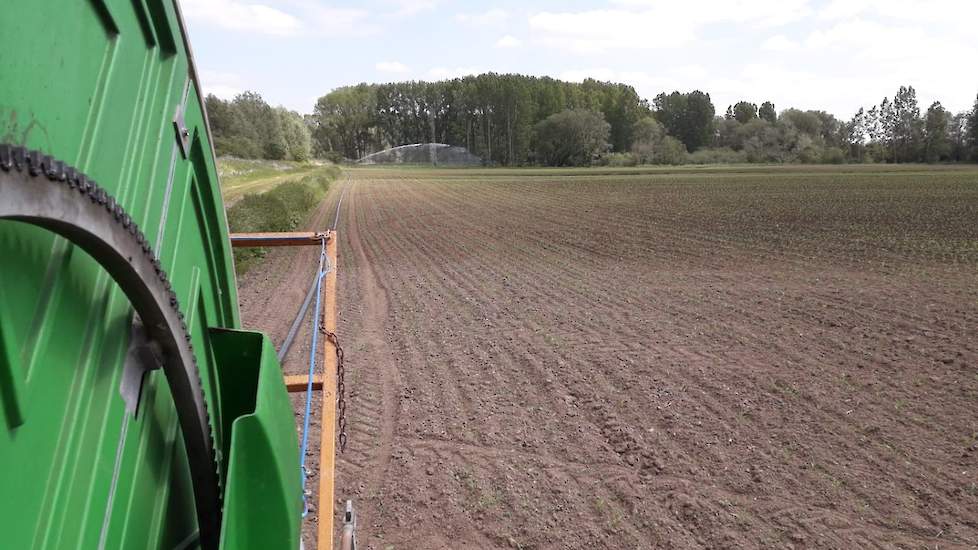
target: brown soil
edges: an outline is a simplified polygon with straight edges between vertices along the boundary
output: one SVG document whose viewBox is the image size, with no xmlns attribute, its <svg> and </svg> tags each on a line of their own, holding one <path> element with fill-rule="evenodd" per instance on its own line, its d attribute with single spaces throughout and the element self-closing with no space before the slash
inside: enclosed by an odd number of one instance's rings
<svg viewBox="0 0 978 550">
<path fill-rule="evenodd" d="M 860 183 L 824 176 L 810 186 L 798 175 L 760 183 L 750 175 L 685 179 L 490 176 L 477 181 L 461 172 L 355 170 L 340 218 L 339 333 L 347 353 L 350 430 L 349 449 L 338 459 L 337 496 L 355 501 L 362 549 L 537 548 L 972 548 L 978 545 L 978 296 L 975 254 L 934 251 L 907 236 L 931 237 L 935 201 L 946 201 L 945 215 L 963 200 L 978 205 L 976 193 L 915 174 L 891 176 L 898 191 L 926 186 L 927 196 L 886 194 L 893 215 L 879 216 L 880 206 Z M 279 343 L 309 283 L 316 254 L 294 250 L 275 252 L 265 267 L 246 276 L 240 290 L 245 325 L 265 330 Z M 308 342 L 300 341 L 286 365 L 289 372 L 304 372 Z M 973 223 L 955 226 L 948 217 L 940 227 L 960 227 L 956 240 L 978 242 Z"/>
</svg>

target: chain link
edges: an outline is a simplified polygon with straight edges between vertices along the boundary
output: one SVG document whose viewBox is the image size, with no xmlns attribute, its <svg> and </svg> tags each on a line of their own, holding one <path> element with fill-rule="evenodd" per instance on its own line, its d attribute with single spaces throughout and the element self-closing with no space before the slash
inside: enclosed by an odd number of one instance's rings
<svg viewBox="0 0 978 550">
<path fill-rule="evenodd" d="M 336 334 L 325 328 L 325 312 L 320 319 L 320 330 L 334 346 L 337 359 L 337 408 L 338 436 L 339 448 L 341 452 L 345 451 L 347 440 L 346 425 L 347 427 L 346 409 L 344 351 Z"/>
</svg>

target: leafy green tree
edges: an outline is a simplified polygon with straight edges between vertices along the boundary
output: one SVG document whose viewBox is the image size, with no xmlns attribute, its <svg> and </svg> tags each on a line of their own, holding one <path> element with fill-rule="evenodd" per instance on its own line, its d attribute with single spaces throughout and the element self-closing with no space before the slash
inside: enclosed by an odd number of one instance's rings
<svg viewBox="0 0 978 550">
<path fill-rule="evenodd" d="M 739 130 L 737 139 L 742 145 L 742 149 L 748 162 L 784 163 L 798 161 L 797 152 L 800 143 L 804 144 L 811 141 L 802 134 L 790 124 L 781 120 L 776 124 L 772 124 L 762 119 L 758 119 L 742 126 Z"/>
<path fill-rule="evenodd" d="M 229 155 L 245 158 L 264 158 L 277 160 L 286 158 L 289 153 L 281 117 L 277 111 L 271 107 L 256 92 L 243 92 L 228 103 L 210 94 L 205 100 L 215 149 L 218 155 Z"/>
<path fill-rule="evenodd" d="M 918 147 L 921 140 L 922 126 L 916 92 L 912 86 L 907 87 L 901 86 L 892 103 L 893 107 L 893 138 L 894 158 L 895 162 L 906 162 L 915 160 Z"/>
<path fill-rule="evenodd" d="M 845 153 L 840 147 L 830 146 L 823 149 L 820 156 L 819 161 L 824 164 L 841 164 L 845 162 Z"/>
<path fill-rule="evenodd" d="M 207 113 L 211 136 L 215 143 L 215 147 L 219 155 L 224 154 L 220 150 L 224 144 L 220 142 L 229 137 L 231 133 L 233 124 L 232 120 L 233 114 L 228 103 L 215 96 L 212 94 L 208 94 L 205 99 L 205 108 Z"/>
<path fill-rule="evenodd" d="M 661 144 L 666 135 L 665 128 L 655 118 L 650 116 L 642 119 L 637 122 L 633 129 L 633 140 L 631 151 L 635 158 L 637 164 L 650 164 L 655 162 L 656 155 Z"/>
<path fill-rule="evenodd" d="M 759 118 L 773 124 L 777 122 L 778 116 L 775 107 L 773 103 L 769 101 L 765 101 L 760 107 L 758 114 Z"/>
<path fill-rule="evenodd" d="M 865 113 L 864 129 L 869 141 L 864 148 L 874 160 L 893 162 L 913 162 L 927 159 L 928 151 L 926 121 L 921 115 L 915 89 L 911 86 L 901 86 L 892 100 L 886 97 L 878 104 Z M 843 125 L 839 134 L 845 142 L 846 129 Z"/>
<path fill-rule="evenodd" d="M 374 88 L 367 84 L 339 88 L 320 98 L 314 110 L 315 126 L 315 138 L 326 145 L 321 149 L 341 151 L 346 158 L 358 159 L 373 151 L 376 140 L 375 121 L 377 98 Z"/>
<path fill-rule="evenodd" d="M 232 107 L 237 113 L 241 122 L 248 127 L 241 130 L 241 135 L 247 135 L 257 146 L 259 150 L 258 157 L 276 160 L 285 159 L 286 149 L 280 121 L 273 108 L 266 103 L 259 93 L 247 91 L 237 95 L 231 103 Z"/>
<path fill-rule="evenodd" d="M 311 133 L 307 125 L 302 116 L 295 112 L 287 110 L 283 107 L 278 107 L 275 112 L 279 116 L 286 152 L 286 157 L 291 160 L 302 162 L 308 161 L 311 157 Z"/>
<path fill-rule="evenodd" d="M 819 110 L 815 111 L 808 111 L 820 119 L 820 132 L 817 138 L 821 145 L 828 147 L 834 147 L 841 148 L 845 142 L 845 131 L 842 123 L 833 115 L 824 111 Z"/>
<path fill-rule="evenodd" d="M 738 122 L 733 116 L 732 104 L 728 109 L 730 116 L 715 117 L 714 124 L 714 138 L 709 145 L 714 148 L 728 148 L 732 149 L 737 145 L 739 148 L 738 137 L 739 131 L 744 125 Z"/>
<path fill-rule="evenodd" d="M 267 134 L 263 136 L 263 157 L 270 160 L 284 160 L 288 157 L 289 149 L 286 140 L 285 131 L 282 124 L 282 119 L 276 115 L 273 111 L 267 124 Z"/>
<path fill-rule="evenodd" d="M 733 118 L 739 122 L 744 124 L 758 118 L 758 109 L 757 105 L 746 101 L 740 101 L 733 106 Z"/>
<path fill-rule="evenodd" d="M 880 144 L 883 154 L 882 159 L 887 159 L 893 162 L 896 160 L 895 153 L 895 139 L 896 117 L 894 106 L 887 97 L 884 97 L 879 106 L 880 140 Z"/>
<path fill-rule="evenodd" d="M 865 155 L 865 141 L 868 134 L 867 116 L 863 108 L 860 108 L 850 121 L 846 124 L 844 129 L 846 136 L 845 143 L 848 148 L 848 157 L 859 162 L 863 162 Z"/>
<path fill-rule="evenodd" d="M 687 151 L 684 145 L 677 139 L 666 134 L 665 128 L 653 117 L 649 116 L 640 120 L 634 125 L 633 132 L 634 139 L 631 150 L 637 164 L 664 164 L 677 165 L 686 163 Z"/>
<path fill-rule="evenodd" d="M 523 164 L 528 159 L 531 145 L 535 110 L 529 91 L 530 84 L 525 78 L 514 75 L 502 75 L 499 79 L 499 125 L 502 129 L 502 163 L 508 165 Z"/>
<path fill-rule="evenodd" d="M 216 154 L 219 156 L 229 155 L 242 156 L 235 153 L 229 142 L 232 138 L 232 130 L 234 113 L 227 102 L 209 93 L 205 99 L 205 108 L 207 113 L 211 136 Z"/>
<path fill-rule="evenodd" d="M 246 119 L 234 103 L 222 100 L 210 94 L 205 100 L 215 150 L 218 155 L 229 155 L 241 158 L 262 158 L 262 148 L 260 136 L 258 130 L 251 122 Z"/>
<path fill-rule="evenodd" d="M 670 94 L 660 94 L 654 99 L 655 116 L 665 127 L 668 133 L 682 141 L 689 151 L 693 151 L 710 143 L 713 137 L 715 109 L 708 94 L 697 90 L 687 94 L 683 94 L 677 91 Z"/>
<path fill-rule="evenodd" d="M 949 114 L 939 102 L 934 102 L 928 109 L 925 117 L 924 142 L 924 161 L 931 163 L 949 159 L 952 149 L 948 131 L 951 118 Z"/>
<path fill-rule="evenodd" d="M 822 135 L 822 119 L 815 111 L 804 111 L 792 108 L 786 110 L 781 114 L 780 119 L 783 123 L 788 124 L 802 133 L 814 139 Z"/>
<path fill-rule="evenodd" d="M 949 155 L 951 160 L 956 162 L 967 161 L 970 157 L 970 149 L 968 141 L 968 135 L 970 112 L 961 112 L 950 118 L 948 133 L 951 150 Z"/>
<path fill-rule="evenodd" d="M 968 119 L 968 129 L 967 133 L 969 146 L 972 148 L 972 159 L 978 161 L 978 97 L 976 97 L 975 103 Z"/>
<path fill-rule="evenodd" d="M 605 83 L 601 90 L 602 97 L 600 109 L 611 128 L 610 138 L 612 149 L 616 151 L 628 151 L 631 147 L 634 139 L 633 130 L 636 123 L 651 114 L 646 101 L 639 97 L 632 86 L 623 84 Z"/>
<path fill-rule="evenodd" d="M 540 162 L 552 166 L 581 166 L 590 165 L 609 149 L 610 124 L 605 121 L 601 113 L 582 109 L 572 109 L 551 115 L 535 126 L 536 149 Z"/>
<path fill-rule="evenodd" d="M 665 136 L 657 148 L 652 159 L 652 164 L 675 165 L 685 164 L 688 153 L 684 144 L 677 139 L 671 136 Z"/>
</svg>

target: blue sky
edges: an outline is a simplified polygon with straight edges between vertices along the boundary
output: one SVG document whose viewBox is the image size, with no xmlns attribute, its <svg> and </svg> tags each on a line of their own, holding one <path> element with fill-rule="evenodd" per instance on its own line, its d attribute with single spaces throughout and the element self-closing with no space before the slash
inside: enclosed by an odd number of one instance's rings
<svg viewBox="0 0 978 550">
<path fill-rule="evenodd" d="M 970 109 L 978 90 L 978 0 L 654 0 L 562 1 L 538 0 L 486 3 L 452 0 L 370 0 L 359 2 L 312 0 L 181 0 L 205 92 L 228 98 L 243 90 L 258 90 L 270 103 L 309 113 L 316 99 L 333 88 L 349 84 L 419 79 L 431 80 L 489 71 L 544 75 L 575 81 L 588 77 L 630 83 L 648 100 L 661 91 L 701 89 L 710 93 L 719 113 L 736 100 L 774 101 L 779 110 L 788 107 L 823 109 L 847 119 L 861 106 L 869 107 L 908 83 L 917 89 L 922 111 L 935 99 L 954 112 Z"/>
</svg>

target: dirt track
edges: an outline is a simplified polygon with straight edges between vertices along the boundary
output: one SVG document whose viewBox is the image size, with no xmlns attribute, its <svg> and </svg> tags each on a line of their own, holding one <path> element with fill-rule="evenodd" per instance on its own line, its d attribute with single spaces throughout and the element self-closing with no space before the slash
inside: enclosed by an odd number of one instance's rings
<svg viewBox="0 0 978 550">
<path fill-rule="evenodd" d="M 464 177 L 465 172 L 355 170 L 340 219 L 340 326 L 350 369 L 350 444 L 339 462 L 338 496 L 354 498 L 360 514 L 360 543 L 365 548 L 973 548 L 978 542 L 978 313 L 977 254 L 921 248 L 910 236 L 956 230 L 955 239 L 978 243 L 973 223 L 952 221 L 956 205 L 978 205 L 975 187 L 952 186 L 913 175 L 893 175 L 883 195 L 825 175 L 813 186 L 800 176 L 733 176 L 700 183 L 696 178 Z M 284 253 L 240 285 L 245 324 L 267 330 L 280 342 L 314 268 Z M 288 298 L 262 303 L 255 296 L 295 285 Z M 947 205 L 937 230 L 931 221 L 937 203 Z M 926 185 L 926 197 L 899 194 Z M 878 216 L 881 195 L 892 215 Z M 293 359 L 289 370 L 303 371 L 302 360 Z"/>
</svg>

